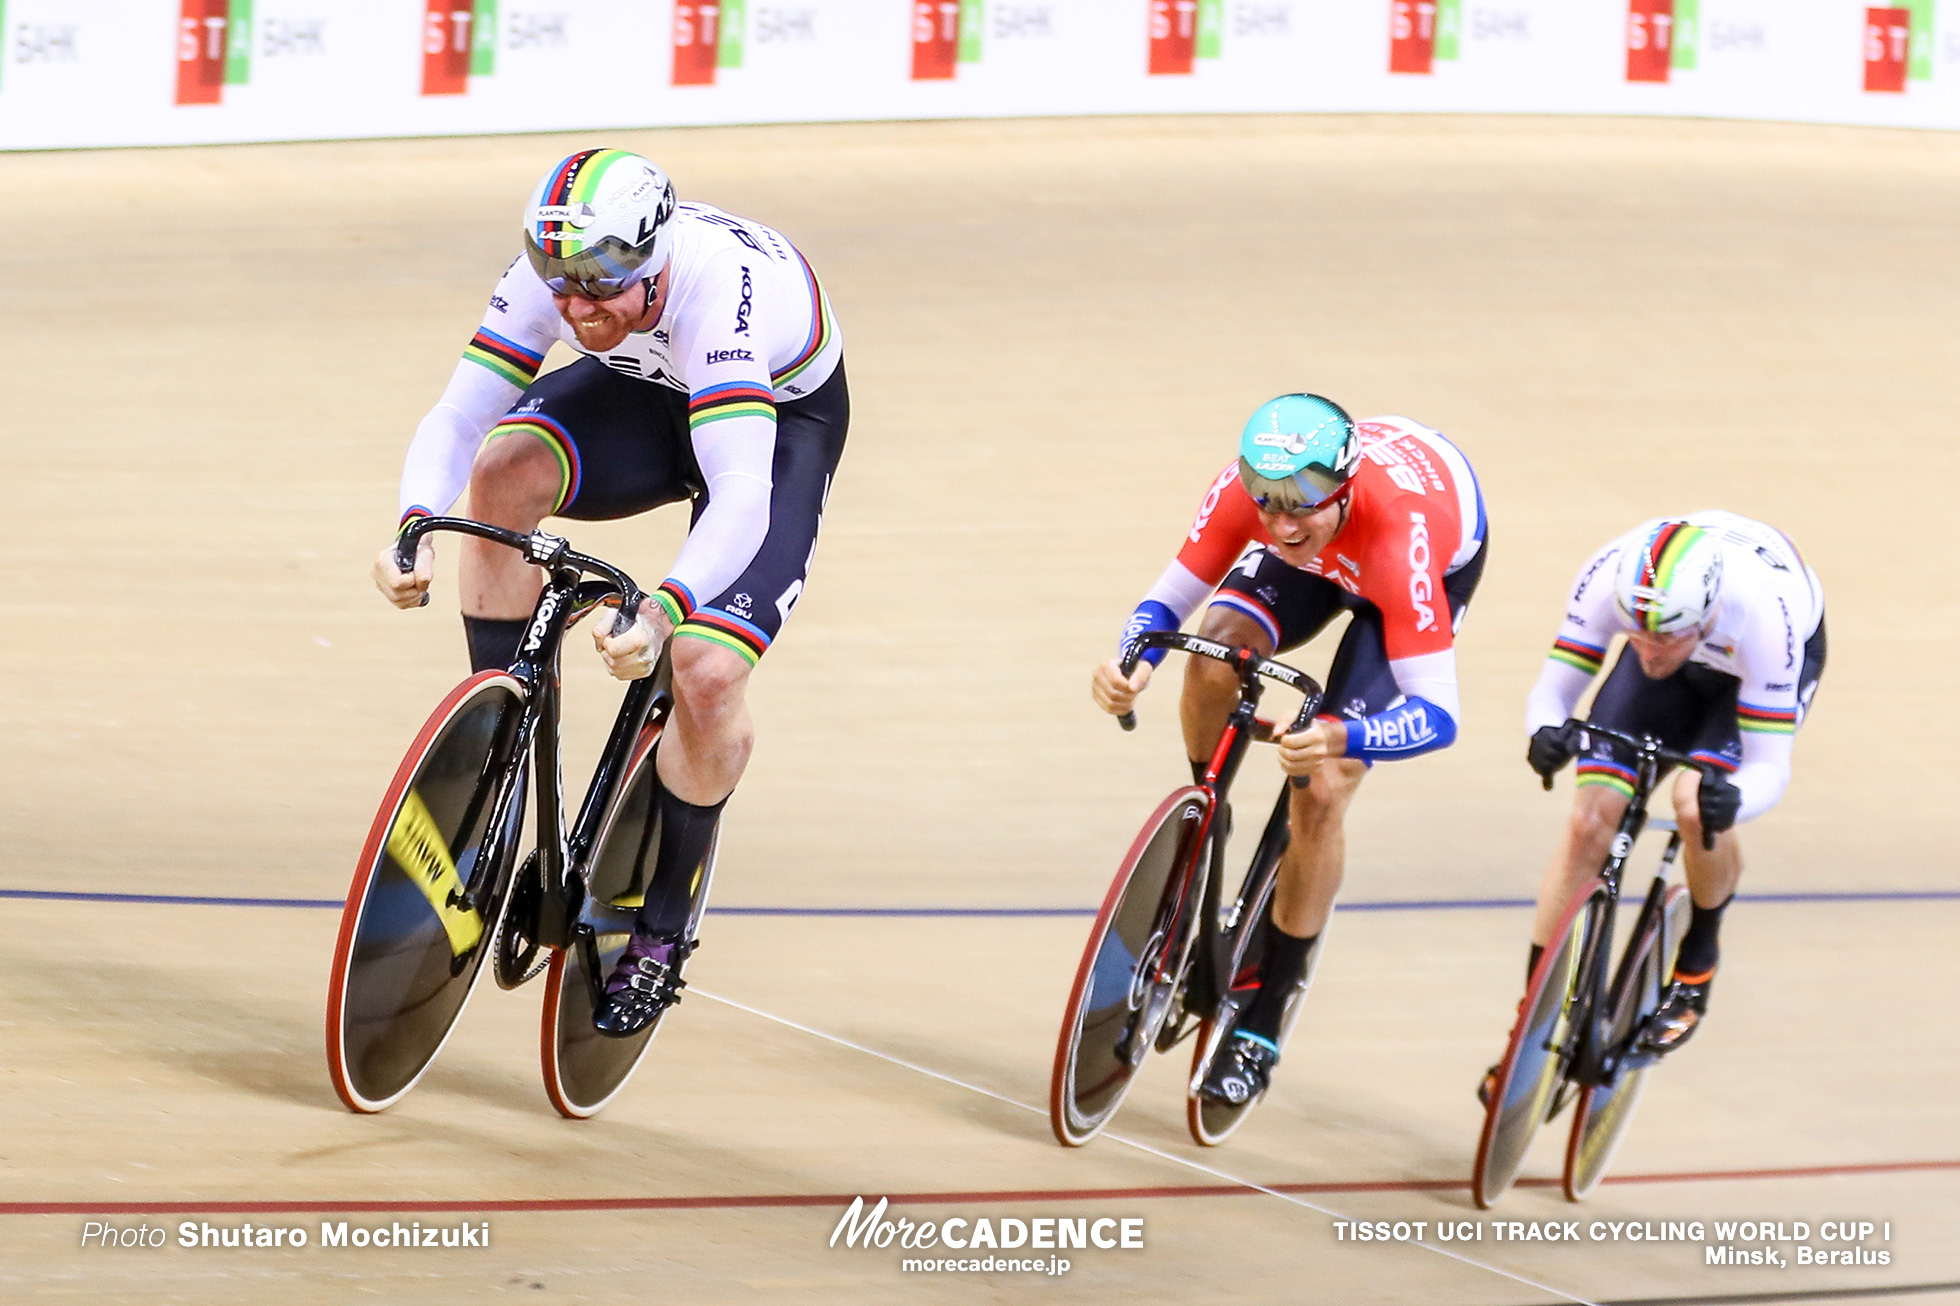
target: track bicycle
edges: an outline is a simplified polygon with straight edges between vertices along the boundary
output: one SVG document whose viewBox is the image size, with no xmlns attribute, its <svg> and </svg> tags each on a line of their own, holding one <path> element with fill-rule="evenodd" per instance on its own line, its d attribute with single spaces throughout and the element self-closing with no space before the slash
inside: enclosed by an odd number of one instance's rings
<svg viewBox="0 0 1960 1306">
<path fill-rule="evenodd" d="M 1253 651 L 1174 631 L 1151 631 L 1129 645 L 1120 667 L 1127 678 L 1145 651 L 1161 648 L 1214 659 L 1232 667 L 1239 677 L 1239 695 L 1200 783 L 1176 788 L 1152 813 L 1128 850 L 1091 929 L 1064 1013 L 1051 1080 L 1050 1117 L 1055 1137 L 1065 1146 L 1084 1146 L 1101 1131 L 1120 1106 L 1149 1050 L 1167 1051 L 1195 1033 L 1186 1122 L 1196 1142 L 1219 1145 L 1238 1127 L 1257 1099 L 1234 1105 L 1202 1096 L 1198 1091 L 1240 1012 L 1257 992 L 1263 921 L 1287 843 L 1290 786 L 1283 785 L 1235 895 L 1223 903 L 1226 847 L 1232 820 L 1226 796 L 1250 744 L 1307 728 L 1321 702 L 1321 687 L 1311 676 Z M 1293 725 L 1282 731 L 1256 715 L 1263 679 L 1274 680 L 1307 696 Z M 1322 950 L 1318 946 L 1286 1007 L 1278 1043 L 1285 1048 Z M 1126 730 L 1135 728 L 1133 713 L 1119 718 Z"/>
<path fill-rule="evenodd" d="M 626 947 L 658 851 L 652 751 L 673 704 L 667 662 L 628 687 L 574 822 L 565 822 L 561 772 L 559 659 L 565 630 L 588 613 L 618 603 L 613 633 L 629 629 L 643 593 L 627 574 L 543 531 L 519 533 L 460 518 L 422 517 L 408 524 L 397 543 L 397 561 L 408 572 L 421 537 L 434 531 L 467 534 L 517 550 L 547 575 L 516 658 L 507 669 L 473 673 L 443 699 L 414 738 L 382 800 L 356 867 L 343 912 L 327 990 L 326 1039 L 330 1079 L 345 1106 L 362 1113 L 392 1106 L 416 1084 L 446 1043 L 486 965 L 507 990 L 546 974 L 541 1051 L 547 1097 L 563 1116 L 589 1118 L 615 1097 L 639 1063 L 659 1023 L 625 1040 L 601 1037 L 593 1023 L 605 975 Z M 692 946 L 715 863 L 712 850 L 695 894 L 683 947 Z M 527 784 L 535 779 L 534 846 L 519 865 Z"/>
<path fill-rule="evenodd" d="M 1667 882 L 1683 841 L 1673 822 L 1655 817 L 1651 823 L 1672 833 L 1616 967 L 1608 964 L 1623 875 L 1636 839 L 1649 822 L 1647 802 L 1662 776 L 1676 764 L 1707 773 L 1711 766 L 1665 747 L 1652 736 L 1635 737 L 1600 725 L 1574 721 L 1585 732 L 1619 741 L 1633 750 L 1634 790 L 1601 870 L 1572 896 L 1528 983 L 1506 1051 L 1492 1081 L 1473 1174 L 1473 1195 L 1479 1209 L 1488 1209 L 1512 1186 L 1536 1131 L 1572 1101 L 1574 1109 L 1561 1182 L 1567 1200 L 1580 1201 L 1600 1182 L 1629 1125 L 1648 1071 L 1662 1054 L 1646 1043 L 1648 1021 L 1665 994 L 1690 907 L 1687 887 Z"/>
</svg>

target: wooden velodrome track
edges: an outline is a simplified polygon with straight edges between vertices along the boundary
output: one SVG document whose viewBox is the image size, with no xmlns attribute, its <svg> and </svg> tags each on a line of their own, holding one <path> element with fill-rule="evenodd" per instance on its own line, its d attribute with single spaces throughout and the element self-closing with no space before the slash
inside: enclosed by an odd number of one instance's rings
<svg viewBox="0 0 1960 1306">
<path fill-rule="evenodd" d="M 482 310 L 536 173 L 585 138 L 524 138 L 9 156 L 4 161 L 7 393 L 0 785 L 0 1299 L 209 1303 L 506 1300 L 741 1302 L 1099 1301 L 1519 1303 L 1960 1299 L 1957 890 L 1949 824 L 1957 721 L 1951 529 L 1960 138 L 1929 133 L 1671 122 L 1325 118 L 868 126 L 607 134 L 666 162 L 685 193 L 781 226 L 825 275 L 845 326 L 857 415 L 808 597 L 753 686 L 761 744 L 731 813 L 696 986 L 623 1099 L 589 1124 L 556 1119 L 537 1081 L 537 990 L 482 994 L 428 1080 L 385 1116 L 348 1115 L 327 1086 L 319 1027 L 338 896 L 398 750 L 463 664 L 448 564 L 431 609 L 397 614 L 365 578 L 392 524 L 400 454 Z M 1184 1136 L 1178 1067 L 1154 1062 L 1108 1137 L 1077 1153 L 1056 1148 L 1041 1116 L 1056 1025 L 1088 919 L 1136 823 L 1181 773 L 1171 692 L 1160 684 L 1128 737 L 1088 705 L 1085 684 L 1256 403 L 1294 387 L 1439 425 L 1471 454 L 1491 504 L 1494 555 L 1461 640 L 1466 732 L 1452 751 L 1374 775 L 1353 814 L 1349 881 L 1310 1008 L 1271 1098 L 1226 1149 L 1200 1154 Z M 1583 554 L 1642 517 L 1707 505 L 1764 516 L 1802 543 L 1829 590 L 1831 663 L 1785 804 L 1746 835 L 1750 864 L 1710 1028 L 1655 1078 L 1611 1182 L 1581 1209 L 1526 1187 L 1495 1213 L 1509 1219 L 1891 1221 L 1887 1266 L 1708 1268 L 1701 1242 L 1337 1242 L 1330 1219 L 1465 1220 L 1478 1113 L 1470 1091 L 1509 1023 L 1536 876 L 1570 792 L 1546 797 L 1521 765 L 1521 705 Z M 1067 1275 L 903 1273 L 899 1251 L 826 1248 L 845 1201 L 859 1193 L 914 1217 L 1142 1216 L 1145 1249 L 1075 1252 Z M 489 1250 L 322 1249 L 322 1211 L 355 1224 L 490 1222 Z M 576 543 L 655 580 L 680 536 L 678 513 L 570 531 Z M 309 1228 L 306 1249 L 180 1249 L 183 1220 Z M 605 680 L 582 652 L 566 670 L 582 763 L 608 710 Z M 86 1222 L 170 1228 L 162 1249 L 81 1248 Z M 1557 1173 L 1549 1130 L 1530 1172 Z"/>
</svg>

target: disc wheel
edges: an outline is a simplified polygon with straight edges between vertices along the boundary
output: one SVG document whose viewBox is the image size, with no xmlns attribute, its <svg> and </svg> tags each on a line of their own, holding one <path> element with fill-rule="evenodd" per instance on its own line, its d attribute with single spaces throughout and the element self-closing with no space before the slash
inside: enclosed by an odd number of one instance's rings
<svg viewBox="0 0 1960 1306">
<path fill-rule="evenodd" d="M 1566 1199 L 1577 1202 L 1588 1195 L 1607 1171 L 1629 1125 L 1652 1062 L 1645 1059 L 1620 1072 L 1609 1084 L 1587 1087 L 1579 1094 L 1567 1148 L 1562 1184 Z M 1626 1047 L 1659 1003 L 1690 913 L 1688 889 L 1676 884 L 1667 891 L 1659 925 L 1629 941 L 1629 952 L 1621 967 L 1620 982 L 1615 985 L 1610 1029 L 1613 1047 Z"/>
<path fill-rule="evenodd" d="M 658 827 L 653 750 L 659 727 L 649 727 L 642 737 L 594 848 L 586 903 L 579 922 L 592 931 L 598 973 L 587 974 L 587 958 L 580 947 L 553 950 L 547 971 L 540 1045 L 545 1092 L 556 1110 L 571 1119 L 591 1118 L 618 1095 L 640 1063 L 665 1016 L 664 1011 L 644 1032 L 622 1040 L 601 1035 L 594 1026 L 593 993 L 623 954 L 657 859 Z M 712 848 L 703 875 L 694 890 L 687 937 L 694 938 L 704 908 L 716 858 Z"/>
<path fill-rule="evenodd" d="M 1095 1137 L 1117 1110 L 1172 1006 L 1196 928 L 1195 907 L 1203 886 L 1194 882 L 1185 911 L 1181 872 L 1197 853 L 1210 814 L 1211 796 L 1202 788 L 1187 786 L 1172 793 L 1148 818 L 1125 857 L 1091 929 L 1066 1006 L 1051 1079 L 1050 1116 L 1055 1137 L 1065 1146 L 1081 1146 Z"/>
<path fill-rule="evenodd" d="M 1473 1196 L 1479 1209 L 1487 1209 L 1513 1185 L 1534 1135 L 1545 1120 L 1549 1103 L 1566 1076 L 1567 1019 L 1585 937 L 1588 910 L 1595 897 L 1607 893 L 1603 884 L 1595 878 L 1573 897 L 1531 978 L 1503 1060 L 1499 1063 L 1481 1135 L 1473 1175 Z"/>
<path fill-rule="evenodd" d="M 412 742 L 379 806 L 346 897 L 328 987 L 326 1038 L 330 1078 L 343 1103 L 359 1113 L 383 1110 L 410 1090 L 439 1052 L 459 1019 L 497 932 L 524 809 L 523 766 L 518 769 L 513 793 L 504 796 L 500 866 L 484 855 L 523 704 L 524 688 L 505 672 L 485 671 L 463 682 L 444 699 Z"/>
</svg>

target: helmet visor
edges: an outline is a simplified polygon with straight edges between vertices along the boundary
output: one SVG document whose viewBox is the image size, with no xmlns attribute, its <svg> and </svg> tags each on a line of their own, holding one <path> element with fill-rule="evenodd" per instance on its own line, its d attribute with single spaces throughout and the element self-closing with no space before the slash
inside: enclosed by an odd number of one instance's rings
<svg viewBox="0 0 1960 1306">
<path fill-rule="evenodd" d="M 1331 469 L 1316 464 L 1303 467 L 1292 473 L 1275 478 L 1260 475 L 1243 455 L 1239 461 L 1239 472 L 1242 485 L 1258 507 L 1266 512 L 1299 512 L 1315 510 L 1338 498 L 1351 482 L 1352 475 L 1340 476 Z"/>
<path fill-rule="evenodd" d="M 577 232 L 546 232 L 543 245 L 528 229 L 525 233 L 525 251 L 535 271 L 553 295 L 573 295 L 588 299 L 608 299 L 625 292 L 655 270 L 649 266 L 655 243 L 652 237 L 641 246 L 631 246 L 613 235 L 586 246 Z"/>
</svg>

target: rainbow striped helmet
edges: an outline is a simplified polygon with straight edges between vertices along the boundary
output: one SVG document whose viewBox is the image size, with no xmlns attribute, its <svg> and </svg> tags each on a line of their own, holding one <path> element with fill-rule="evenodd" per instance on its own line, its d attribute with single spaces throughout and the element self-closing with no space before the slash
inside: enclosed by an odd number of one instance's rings
<svg viewBox="0 0 1960 1306">
<path fill-rule="evenodd" d="M 1262 405 L 1247 422 L 1241 436 L 1239 474 L 1246 491 L 1261 508 L 1275 513 L 1315 508 L 1344 489 L 1360 461 L 1360 436 L 1351 418 L 1336 402 L 1314 394 L 1287 394 Z"/>
<path fill-rule="evenodd" d="M 524 220 L 524 247 L 534 270 L 554 294 L 573 294 L 590 299 L 607 299 L 658 273 L 667 261 L 673 246 L 672 221 L 677 201 L 672 183 L 658 167 L 637 154 L 611 149 L 591 149 L 572 154 L 547 172 L 532 195 Z"/>
<path fill-rule="evenodd" d="M 1712 621 L 1720 601 L 1723 560 L 1718 539 L 1705 530 L 1682 520 L 1663 520 L 1642 529 L 1635 545 L 1622 551 L 1615 574 L 1614 597 L 1620 612 L 1639 630 L 1657 635 L 1704 629 Z"/>
</svg>

